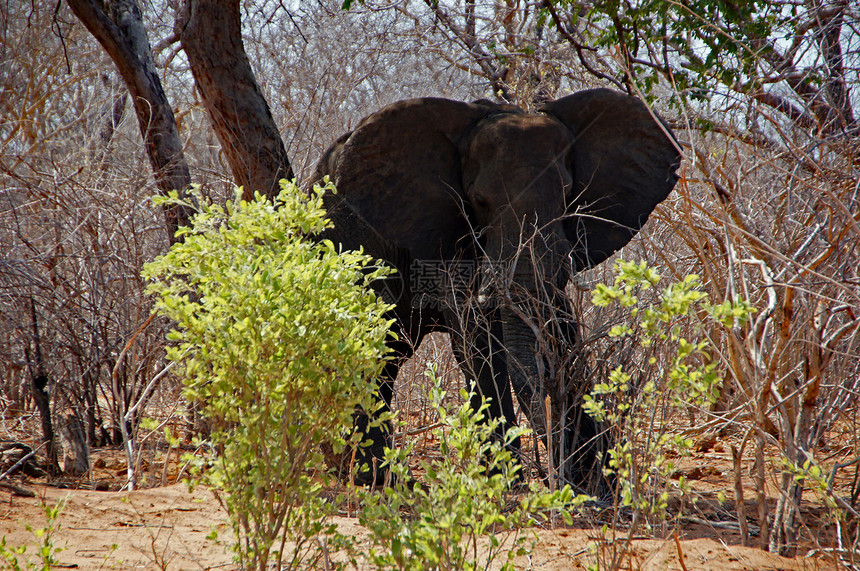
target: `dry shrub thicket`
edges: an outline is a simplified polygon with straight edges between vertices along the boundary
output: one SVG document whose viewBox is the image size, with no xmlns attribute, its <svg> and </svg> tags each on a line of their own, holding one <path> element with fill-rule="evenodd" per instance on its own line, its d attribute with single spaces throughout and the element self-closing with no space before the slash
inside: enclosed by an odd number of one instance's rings
<svg viewBox="0 0 860 571">
<path fill-rule="evenodd" d="M 62 10 L 55 20 L 52 9 L 17 5 L 4 7 L 2 58 L 2 90 L 0 231 L 2 250 L 0 278 L 0 327 L 3 391 L 6 407 L 24 412 L 31 410 L 30 384 L 35 377 L 47 378 L 55 421 L 66 427 L 68 417 L 77 418 L 92 446 L 116 441 L 116 421 L 162 364 L 161 334 L 149 330 L 120 358 L 123 348 L 148 317 L 151 303 L 144 297 L 139 264 L 163 249 L 167 242 L 161 219 L 148 203 L 151 176 L 138 139 L 127 128 L 125 89 L 111 75 L 107 60 L 80 27 Z M 21 420 L 19 416 L 7 416 L 9 422 Z"/>
<path fill-rule="evenodd" d="M 762 528 L 757 541 L 742 524 L 745 541 L 788 554 L 804 521 L 798 509 L 804 489 L 817 489 L 847 515 L 836 531 L 843 554 L 853 554 L 858 540 L 856 523 L 860 482 L 856 399 L 860 385 L 860 127 L 857 122 L 860 57 L 859 10 L 846 1 L 773 4 L 771 28 L 741 25 L 719 9 L 704 19 L 671 2 L 668 29 L 653 13 L 662 3 L 644 2 L 644 16 L 610 17 L 603 2 L 542 3 L 427 2 L 359 5 L 344 14 L 338 2 L 300 3 L 288 11 L 281 2 L 247 2 L 243 8 L 246 48 L 285 141 L 296 173 L 307 173 L 325 146 L 372 110 L 407 96 L 493 97 L 533 109 L 543 101 L 579 88 L 607 85 L 649 95 L 676 130 L 686 158 L 681 182 L 638 240 L 621 253 L 626 259 L 646 258 L 668 278 L 698 273 L 713 301 L 746 297 L 759 309 L 747 326 L 711 333 L 726 383 L 719 402 L 712 410 L 689 410 L 690 419 L 672 419 L 690 434 L 730 435 L 739 468 L 755 497 L 737 498 L 737 507 Z M 117 443 L 123 417 L 133 431 L 142 414 L 126 414 L 139 399 L 155 401 L 146 414 L 176 415 L 176 387 L 167 379 L 145 390 L 164 367 L 162 345 L 165 323 L 147 322 L 150 306 L 139 275 L 140 265 L 168 247 L 162 218 L 148 200 L 156 192 L 124 88 L 110 62 L 65 5 L 6 3 L 0 19 L 0 378 L 5 440 L 17 438 L 26 427 L 35 442 L 42 438 L 34 401 L 34 380 L 48 380 L 53 422 L 68 431 L 76 417 L 90 446 Z M 216 197 L 229 193 L 229 176 L 178 45 L 171 40 L 175 4 L 154 2 L 143 7 L 160 74 L 175 112 L 193 177 Z M 576 294 L 595 376 L 623 361 L 639 363 L 643 376 L 650 375 L 647 353 L 634 345 L 619 347 L 604 337 L 606 326 L 624 317 L 594 310 Z M 428 422 L 409 388 L 398 397 L 418 422 Z M 579 278 L 586 283 L 609 278 L 605 265 Z M 833 475 L 848 486 L 833 492 Z M 718 54 L 707 64 L 702 60 L 710 48 Z M 402 379 L 421 377 L 420 366 Z M 814 465 L 833 470 L 816 476 Z M 834 467 L 832 457 L 851 461 Z"/>
<path fill-rule="evenodd" d="M 738 431 L 737 456 L 756 458 L 751 471 L 758 513 L 747 514 L 758 520 L 772 550 L 783 551 L 796 543 L 802 489 L 830 485 L 835 475 L 854 480 L 845 498 L 829 490 L 823 493 L 854 518 L 858 517 L 856 404 L 860 381 L 860 190 L 857 166 L 857 127 L 814 133 L 777 121 L 771 112 L 756 108 L 756 115 L 730 109 L 726 119 L 735 124 L 762 123 L 763 136 L 754 142 L 714 133 L 693 139 L 695 170 L 660 217 L 660 239 L 651 238 L 659 263 L 676 276 L 694 272 L 702 276 L 712 299 L 718 302 L 737 296 L 749 299 L 758 310 L 749 325 L 713 336 L 726 382 L 718 407 L 701 418 L 700 431 Z M 849 465 L 833 467 L 818 478 L 805 470 L 836 457 L 853 459 Z M 676 250 L 657 246 L 672 229 L 682 242 Z M 768 482 L 778 490 L 772 517 L 768 518 Z M 845 539 L 850 546 L 856 544 L 857 535 Z"/>
<path fill-rule="evenodd" d="M 698 273 L 714 303 L 739 297 L 750 300 L 758 310 L 748 326 L 710 333 L 725 383 L 720 400 L 712 410 L 693 411 L 685 433 L 706 439 L 713 434 L 731 435 L 737 475 L 752 485 L 753 497 L 736 497 L 743 540 L 785 554 L 794 553 L 804 521 L 799 509 L 802 498 L 830 501 L 848 518 L 834 523 L 838 552 L 856 561 L 858 498 L 857 399 L 860 382 L 860 179 L 858 164 L 860 133 L 856 119 L 860 43 L 856 12 L 843 3 L 830 3 L 798 16 L 793 43 L 766 45 L 750 43 L 761 51 L 749 55 L 764 84 L 778 84 L 767 93 L 756 85 L 721 85 L 707 101 L 686 105 L 674 123 L 687 155 L 683 178 L 672 197 L 658 210 L 643 240 L 622 254 L 629 259 L 646 258 L 670 279 Z M 753 539 L 743 514 L 762 527 Z M 836 492 L 832 486 L 839 481 L 847 485 Z M 830 19 L 840 9 L 845 20 Z M 833 26 L 841 43 L 833 44 Z M 637 360 L 647 372 L 643 354 Z M 603 326 L 606 315 L 592 323 Z M 849 460 L 838 465 L 834 458 Z"/>
</svg>

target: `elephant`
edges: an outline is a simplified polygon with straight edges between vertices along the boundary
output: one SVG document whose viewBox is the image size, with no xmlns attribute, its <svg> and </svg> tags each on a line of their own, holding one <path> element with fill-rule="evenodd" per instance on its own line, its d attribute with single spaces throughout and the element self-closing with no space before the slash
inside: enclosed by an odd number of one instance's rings
<svg viewBox="0 0 860 571">
<path fill-rule="evenodd" d="M 600 263 L 630 241 L 676 184 L 681 157 L 680 147 L 667 124 L 639 99 L 610 89 L 591 89 L 550 101 L 533 114 L 513 105 L 480 100 L 470 103 L 438 98 L 419 98 L 393 103 L 363 119 L 354 130 L 338 138 L 317 163 L 312 181 L 329 177 L 337 189 L 323 198 L 333 227 L 325 237 L 347 249 L 361 249 L 396 269 L 396 275 L 380 285 L 380 292 L 394 307 L 397 335 L 389 344 L 396 358 L 386 362 L 378 387 L 383 408 L 390 406 L 397 369 L 428 332 L 441 329 L 451 333 L 456 357 L 475 388 L 475 407 L 483 395 L 490 400 L 489 416 L 501 419 L 502 430 L 517 422 L 511 388 L 534 429 L 546 438 L 544 398 L 548 389 L 538 381 L 547 372 L 546 354 L 537 347 L 560 338 L 569 352 L 580 335 L 565 290 L 573 276 Z M 562 475 L 572 484 L 582 486 L 600 476 L 596 439 L 599 427 L 575 404 L 568 407 L 565 440 L 569 461 Z M 370 483 L 381 481 L 383 448 L 390 443 L 387 426 L 366 430 L 370 445 L 357 451 L 356 481 Z M 356 422 L 363 431 L 367 420 Z"/>
</svg>

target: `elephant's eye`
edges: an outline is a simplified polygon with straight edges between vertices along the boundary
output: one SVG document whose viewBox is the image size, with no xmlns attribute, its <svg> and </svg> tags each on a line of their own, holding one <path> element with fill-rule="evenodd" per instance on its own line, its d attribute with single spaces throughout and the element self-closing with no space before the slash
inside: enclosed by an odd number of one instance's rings
<svg viewBox="0 0 860 571">
<path fill-rule="evenodd" d="M 488 208 L 490 205 L 488 199 L 482 194 L 478 193 L 474 195 L 474 204 L 478 207 L 484 209 Z"/>
</svg>

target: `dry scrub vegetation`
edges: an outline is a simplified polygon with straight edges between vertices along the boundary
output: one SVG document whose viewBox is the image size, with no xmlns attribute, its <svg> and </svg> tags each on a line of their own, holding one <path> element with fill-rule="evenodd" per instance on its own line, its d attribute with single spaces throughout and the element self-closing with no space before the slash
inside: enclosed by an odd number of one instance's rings
<svg viewBox="0 0 860 571">
<path fill-rule="evenodd" d="M 666 538 L 683 531 L 723 537 L 723 525 L 734 524 L 730 541 L 790 556 L 814 554 L 837 566 L 860 566 L 860 430 L 857 401 L 860 384 L 860 61 L 860 10 L 849 0 L 790 2 L 633 1 L 627 2 L 361 2 L 344 11 L 338 2 L 288 3 L 261 0 L 241 3 L 243 41 L 263 97 L 268 101 L 294 173 L 305 179 L 324 148 L 366 114 L 400 98 L 434 95 L 460 99 L 491 98 L 534 109 L 542 102 L 582 88 L 607 85 L 642 97 L 671 122 L 683 149 L 682 180 L 639 236 L 618 257 L 646 261 L 669 282 L 697 273 L 712 305 L 744 299 L 756 309 L 748 321 L 711 326 L 695 312 L 678 325 L 680 334 L 705 341 L 724 383 L 716 403 L 680 410 L 660 401 L 650 414 L 669 433 L 693 440 L 692 456 L 673 458 L 674 470 L 642 474 L 637 489 L 670 493 L 664 511 L 633 526 L 629 508 L 618 503 L 578 515 L 575 526 L 610 526 L 597 542 L 599 566 L 624 567 L 632 532 Z M 164 215 L 150 200 L 161 191 L 141 135 L 140 112 L 112 61 L 66 3 L 3 2 L 0 24 L 0 484 L 17 490 L 35 480 L 63 486 L 114 490 L 172 484 L 187 475 L 180 453 L 198 451 L 193 437 L 205 424 L 180 397 L 181 387 L 165 358 L 166 320 L 154 317 L 140 269 L 171 245 Z M 180 2 L 155 0 L 139 4 L 152 49 L 153 64 L 173 113 L 189 176 L 215 202 L 227 200 L 239 175 L 211 124 L 173 25 L 181 15 Z M 670 345 L 608 336 L 613 325 L 632 322 L 629 310 L 598 308 L 590 303 L 593 285 L 614 280 L 610 262 L 578 277 L 571 293 L 583 331 L 581 343 L 589 377 L 601 383 L 619 365 L 631 373 L 630 400 L 651 380 L 663 378 L 672 356 Z M 426 429 L 438 420 L 427 404 L 423 364 L 433 359 L 453 396 L 463 382 L 444 336 L 433 335 L 400 374 L 394 406 L 408 423 L 399 436 L 416 441 L 418 454 L 437 455 Z M 542 443 L 531 443 L 530 477 L 547 476 L 547 458 Z M 138 4 L 123 0 L 104 2 L 119 11 Z M 679 476 L 695 484 L 683 495 Z"/>
</svg>

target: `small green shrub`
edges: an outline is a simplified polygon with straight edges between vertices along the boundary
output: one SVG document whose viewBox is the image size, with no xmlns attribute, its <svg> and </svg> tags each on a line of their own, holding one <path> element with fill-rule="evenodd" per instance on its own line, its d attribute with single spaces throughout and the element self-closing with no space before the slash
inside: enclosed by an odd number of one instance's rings
<svg viewBox="0 0 860 571">
<path fill-rule="evenodd" d="M 500 420 L 485 420 L 486 400 L 477 412 L 470 407 L 470 394 L 462 393 L 464 404 L 455 410 L 448 410 L 442 405 L 445 395 L 432 365 L 427 373 L 433 385 L 429 397 L 432 405 L 439 415 L 439 427 L 432 430 L 432 436 L 439 441 L 441 458 L 420 460 L 423 482 L 413 482 L 407 460 L 413 446 L 386 451 L 386 459 L 396 480 L 395 485 L 377 492 L 364 492 L 359 522 L 370 530 L 373 545 L 367 557 L 377 569 L 420 570 L 469 570 L 486 568 L 501 555 L 504 559 L 502 569 L 513 569 L 513 557 L 529 552 L 534 543 L 535 533 L 526 533 L 540 515 L 558 514 L 570 522 L 568 509 L 588 497 L 574 498 L 570 486 L 553 493 L 538 490 L 535 484 L 515 502 L 509 501 L 520 467 L 507 448 L 517 436 L 527 434 L 528 430 L 516 427 L 507 431 L 502 442 L 492 437 Z"/>
<path fill-rule="evenodd" d="M 639 294 L 658 285 L 661 277 L 644 262 L 636 263 L 617 260 L 615 264 L 616 277 L 613 285 L 598 284 L 592 294 L 592 303 L 603 308 L 615 304 L 630 310 L 631 323 L 611 327 L 610 337 L 635 337 L 643 347 L 659 344 L 662 353 L 669 356 L 668 364 L 657 363 L 653 355 L 638 371 L 626 370 L 620 366 L 611 371 L 606 382 L 598 383 L 585 398 L 584 409 L 594 418 L 614 431 L 615 446 L 609 450 L 605 471 L 616 476 L 618 487 L 618 506 L 632 509 L 633 521 L 629 531 L 630 538 L 642 523 L 647 526 L 665 521 L 671 490 L 684 496 L 690 490 L 683 476 L 671 480 L 676 470 L 670 456 L 687 455 L 692 441 L 672 432 L 666 421 L 674 415 L 683 413 L 691 407 L 707 407 L 718 397 L 721 382 L 716 363 L 707 349 L 710 341 L 691 341 L 682 336 L 682 329 L 697 331 L 706 339 L 704 328 L 734 327 L 744 324 L 754 310 L 746 301 L 740 300 L 714 306 L 709 303 L 707 294 L 699 290 L 699 276 L 690 275 L 665 287 L 652 304 L 641 302 Z M 618 568 L 624 547 L 614 552 L 609 568 Z M 634 376 L 646 378 L 635 387 L 631 384 Z"/>
<path fill-rule="evenodd" d="M 39 549 L 35 555 L 37 559 L 33 561 L 27 554 L 27 546 L 8 546 L 5 535 L 0 541 L 0 562 L 4 563 L 3 568 L 13 571 L 35 570 L 42 571 L 49 571 L 53 568 L 59 566 L 59 562 L 55 559 L 55 555 L 64 549 L 54 546 L 54 536 L 62 527 L 56 522 L 65 505 L 65 500 L 60 500 L 54 505 L 50 505 L 41 500 L 40 505 L 45 516 L 46 522 L 44 527 L 35 529 L 26 524 L 26 529 L 34 535 L 39 541 Z"/>
<path fill-rule="evenodd" d="M 318 234 L 331 225 L 322 208 L 322 193 L 334 191 L 330 183 L 306 196 L 292 183 L 282 182 L 282 189 L 274 204 L 258 194 L 251 203 L 237 198 L 223 209 L 194 192 L 197 211 L 190 228 L 181 229 L 185 242 L 174 245 L 170 252 L 147 265 L 144 271 L 156 300 L 157 311 L 177 322 L 167 357 L 182 364 L 186 398 L 199 403 L 212 428 L 211 441 L 216 453 L 199 477 L 213 489 L 228 512 L 238 539 L 237 560 L 243 568 L 265 569 L 272 559 L 279 569 L 314 565 L 324 544 L 342 540 L 325 521 L 333 508 L 319 494 L 329 480 L 323 471 L 320 444 L 326 442 L 339 451 L 347 444 L 355 408 L 373 409 L 374 380 L 382 368 L 391 323 L 383 316 L 389 308 L 368 289 L 368 284 L 390 272 L 385 268 L 374 268 L 370 257 L 359 252 L 339 252 L 330 241 L 318 239 Z"/>
</svg>

